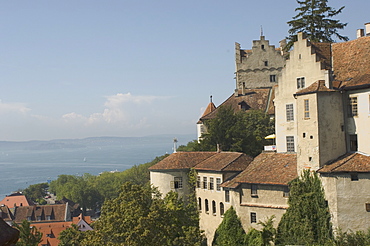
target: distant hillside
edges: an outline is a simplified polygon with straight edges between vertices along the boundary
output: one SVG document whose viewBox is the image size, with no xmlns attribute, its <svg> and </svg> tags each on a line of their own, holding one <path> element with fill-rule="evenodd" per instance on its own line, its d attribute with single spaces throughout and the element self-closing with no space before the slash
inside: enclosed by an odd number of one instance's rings
<svg viewBox="0 0 370 246">
<path fill-rule="evenodd" d="M 171 144 L 175 136 L 178 140 L 178 145 L 184 145 L 193 140 L 197 138 L 195 135 L 187 134 L 189 135 L 157 135 L 141 137 L 92 137 L 81 139 L 59 139 L 44 141 L 40 140 L 22 141 L 0 141 L 0 151 L 9 150 L 35 150 L 39 151 L 46 150 L 70 149 L 87 148 L 85 147 L 100 146 L 123 145 L 123 146 L 130 145 L 144 145 L 153 144 L 153 145 L 166 143 Z"/>
</svg>

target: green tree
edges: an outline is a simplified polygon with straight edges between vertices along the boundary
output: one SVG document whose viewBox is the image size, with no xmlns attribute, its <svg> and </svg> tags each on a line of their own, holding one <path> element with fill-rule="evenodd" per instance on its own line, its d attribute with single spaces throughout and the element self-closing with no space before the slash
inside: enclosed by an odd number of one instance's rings
<svg viewBox="0 0 370 246">
<path fill-rule="evenodd" d="M 308 170 L 305 170 L 300 177 L 293 180 L 289 183 L 290 190 L 290 194 L 288 202 L 289 207 L 283 216 L 278 226 L 276 240 L 276 245 L 287 245 L 291 244 L 300 245 L 324 245 L 333 240 L 332 226 L 330 219 L 330 215 L 327 203 L 324 196 L 324 191 L 322 187 L 320 179 L 316 173 L 312 173 Z"/>
<path fill-rule="evenodd" d="M 84 238 L 84 232 L 81 232 L 78 227 L 77 225 L 73 224 L 71 226 L 64 230 L 60 233 L 58 238 L 60 241 L 58 245 L 59 246 L 80 246 L 82 241 Z"/>
<path fill-rule="evenodd" d="M 45 197 L 46 193 L 46 189 L 49 187 L 47 183 L 37 183 L 39 184 L 35 184 L 31 185 L 25 189 L 23 190 L 23 194 L 29 199 L 30 199 L 35 202 L 38 200 L 42 200 Z"/>
<path fill-rule="evenodd" d="M 334 42 L 334 38 L 341 40 L 347 41 L 348 37 L 340 35 L 337 31 L 343 29 L 348 24 L 342 23 L 338 20 L 334 20 L 333 17 L 341 13 L 344 8 L 344 6 L 337 10 L 327 5 L 328 0 L 296 0 L 299 5 L 295 10 L 297 13 L 291 21 L 287 22 L 290 27 L 289 32 L 288 43 L 286 49 L 289 50 L 297 39 L 297 33 L 302 32 L 306 34 L 308 39 L 313 42 Z"/>
<path fill-rule="evenodd" d="M 336 236 L 334 245 L 339 246 L 351 246 L 366 245 L 370 245 L 370 228 L 366 231 L 368 232 L 362 231 L 351 232 L 353 231 L 342 232 L 340 229 Z"/>
<path fill-rule="evenodd" d="M 14 227 L 20 231 L 20 235 L 19 240 L 16 245 L 19 246 L 37 246 L 42 240 L 42 233 L 38 231 L 36 227 L 32 226 L 30 226 L 30 222 L 29 222 L 26 220 L 24 220 L 20 225 L 16 224 L 14 224 Z"/>
<path fill-rule="evenodd" d="M 90 245 L 91 240 L 98 245 L 128 245 L 132 246 L 141 245 L 152 245 L 156 246 L 171 245 L 200 245 L 201 237 L 198 224 L 198 220 L 194 220 L 193 215 L 193 211 L 188 210 L 190 202 L 185 203 L 182 199 L 179 199 L 177 193 L 171 191 L 163 200 L 159 193 L 148 185 L 144 186 L 126 183 L 122 186 L 122 190 L 118 197 L 112 200 L 106 200 L 102 208 L 102 213 L 100 219 L 93 224 L 95 231 L 89 232 L 81 245 Z"/>
<path fill-rule="evenodd" d="M 235 210 L 234 210 L 232 206 L 231 208 L 227 210 L 221 223 L 217 229 L 215 233 L 213 242 L 212 244 L 216 246 L 239 246 L 244 245 L 245 238 L 246 234 L 243 228 L 240 220 L 237 215 Z"/>
<path fill-rule="evenodd" d="M 231 107 L 220 107 L 220 108 L 215 119 L 208 120 L 204 123 L 207 128 L 207 134 L 204 134 L 200 143 L 199 149 L 206 151 L 216 150 L 216 146 L 218 145 L 222 151 L 236 151 L 245 153 L 254 156 L 258 155 L 263 149 L 263 146 L 269 142 L 263 138 L 274 132 L 273 124 L 268 115 L 259 110 L 250 110 L 247 112 L 242 112 L 234 113 Z"/>
</svg>

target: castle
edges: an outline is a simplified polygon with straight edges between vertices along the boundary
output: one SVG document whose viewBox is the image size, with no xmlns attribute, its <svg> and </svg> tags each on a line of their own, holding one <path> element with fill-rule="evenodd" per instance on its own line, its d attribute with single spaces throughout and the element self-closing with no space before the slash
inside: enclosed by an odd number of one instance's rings
<svg viewBox="0 0 370 246">
<path fill-rule="evenodd" d="M 298 33 L 298 38 L 289 54 L 284 54 L 281 48 L 272 47 L 263 36 L 254 42 L 251 50 L 243 50 L 236 44 L 236 90 L 222 105 L 231 105 L 234 111 L 256 109 L 261 109 L 275 118 L 276 140 L 276 147 L 269 148 L 253 159 L 245 154 L 232 152 L 176 152 L 150 168 L 151 181 L 164 195 L 172 189 L 185 196 L 189 191 L 187 184 L 187 174 L 192 167 L 198 172 L 196 191 L 200 216 L 200 228 L 204 230 L 210 246 L 215 231 L 222 220 L 224 211 L 233 206 L 241 219 L 244 229 L 258 228 L 258 221 L 263 221 L 274 214 L 278 223 L 288 206 L 287 202 L 289 195 L 288 183 L 306 169 L 317 172 L 321 178 L 332 219 L 334 229 L 349 230 L 368 230 L 370 214 L 370 167 L 370 23 L 366 23 L 366 32 L 362 29 L 358 30 L 357 40 L 339 43 L 313 43 L 306 39 L 302 33 Z M 198 124 L 198 139 L 206 129 L 203 125 L 204 120 L 214 118 L 218 108 L 211 102 Z"/>
</svg>

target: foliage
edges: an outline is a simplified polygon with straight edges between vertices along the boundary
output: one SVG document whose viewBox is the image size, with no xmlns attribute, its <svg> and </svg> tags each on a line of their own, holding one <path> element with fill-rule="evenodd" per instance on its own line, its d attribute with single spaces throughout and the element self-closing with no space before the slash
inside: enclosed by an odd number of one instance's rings
<svg viewBox="0 0 370 246">
<path fill-rule="evenodd" d="M 221 223 L 217 229 L 215 233 L 214 238 L 212 245 L 223 246 L 237 246 L 244 245 L 245 237 L 246 235 L 241 223 L 241 222 L 237 215 L 235 210 L 234 210 L 232 206 L 231 208 L 227 210 Z"/>
<path fill-rule="evenodd" d="M 319 177 L 316 173 L 312 173 L 308 170 L 305 170 L 301 176 L 291 181 L 289 185 L 290 187 L 290 194 L 288 202 L 289 207 L 279 223 L 276 238 L 276 245 L 286 245 L 293 244 L 312 245 L 316 244 L 320 245 L 324 245 L 333 239 L 332 228 L 328 206 L 325 200 L 324 193 Z"/>
<path fill-rule="evenodd" d="M 245 237 L 245 240 L 244 245 L 259 246 L 264 246 L 263 240 L 261 232 L 253 228 L 249 230 Z"/>
<path fill-rule="evenodd" d="M 37 201 L 41 202 L 46 195 L 46 189 L 50 186 L 46 183 L 38 183 L 40 184 L 35 184 L 31 185 L 27 188 L 23 190 L 23 194 L 29 199 L 30 199 L 35 202 Z"/>
<path fill-rule="evenodd" d="M 293 20 L 289 21 L 288 24 L 290 26 L 289 33 L 288 42 L 286 50 L 289 50 L 297 39 L 297 33 L 302 32 L 306 34 L 308 39 L 313 42 L 334 42 L 333 36 L 341 40 L 347 41 L 349 37 L 341 36 L 337 31 L 343 29 L 348 24 L 342 23 L 337 20 L 331 19 L 335 16 L 341 13 L 344 8 L 344 6 L 336 10 L 334 8 L 327 6 L 328 0 L 297 0 L 299 7 L 296 8 L 297 15 L 293 17 Z"/>
<path fill-rule="evenodd" d="M 57 180 L 53 180 L 50 184 L 50 191 L 56 194 L 59 200 L 65 197 L 77 203 L 79 203 L 84 210 L 89 209 L 99 209 L 105 200 L 113 199 L 117 197 L 120 192 L 120 187 L 126 182 L 143 185 L 149 183 L 150 177 L 148 168 L 166 157 L 168 155 L 162 155 L 164 156 L 156 157 L 153 161 L 143 164 L 134 166 L 122 172 L 111 173 L 109 172 L 105 172 L 97 176 L 89 174 L 84 174 L 83 176 L 69 175 L 59 175 Z"/>
<path fill-rule="evenodd" d="M 236 113 L 229 107 L 224 106 L 219 108 L 216 119 L 207 120 L 204 124 L 207 126 L 207 133 L 203 135 L 199 146 L 199 150 L 208 151 L 215 151 L 218 145 L 222 151 L 236 151 L 245 153 L 254 156 L 258 155 L 262 150 L 264 145 L 268 143 L 268 140 L 265 140 L 264 137 L 274 132 L 273 124 L 267 114 L 259 110 L 248 110 L 247 113 L 240 111 Z"/>
<path fill-rule="evenodd" d="M 370 230 L 369 228 L 367 232 L 361 231 L 351 232 L 353 231 L 345 232 L 339 231 L 336 237 L 335 241 L 335 245 L 338 246 L 351 246 L 366 245 L 370 245 Z"/>
<path fill-rule="evenodd" d="M 42 240 L 42 233 L 38 231 L 36 227 L 32 226 L 31 228 L 30 223 L 30 222 L 26 220 L 24 220 L 20 225 L 16 224 L 14 224 L 14 227 L 20 231 L 20 235 L 19 240 L 16 245 L 19 246 L 37 246 Z"/>
<path fill-rule="evenodd" d="M 60 233 L 58 238 L 60 241 L 58 245 L 59 246 L 80 246 L 82 241 L 84 238 L 84 232 L 79 231 L 79 229 L 77 225 L 73 224 L 71 226 L 64 230 Z"/>
<path fill-rule="evenodd" d="M 200 245 L 200 235 L 196 235 L 198 225 L 198 221 L 193 220 L 191 213 L 187 208 L 183 200 L 178 198 L 177 193 L 171 191 L 163 200 L 157 191 L 149 186 L 136 185 L 129 183 L 125 183 L 119 196 L 112 200 L 106 200 L 102 208 L 102 213 L 100 219 L 93 224 L 95 230 L 89 233 L 83 241 L 82 245 L 90 245 L 91 241 L 99 245 L 128 245 L 132 246 L 141 245 L 162 245 Z"/>
<path fill-rule="evenodd" d="M 275 240 L 276 230 L 273 225 L 273 224 L 275 217 L 274 215 L 269 218 L 268 218 L 266 222 L 261 222 L 261 220 L 258 224 L 262 226 L 261 236 L 262 240 L 262 245 L 270 245 L 272 241 L 273 243 Z"/>
</svg>

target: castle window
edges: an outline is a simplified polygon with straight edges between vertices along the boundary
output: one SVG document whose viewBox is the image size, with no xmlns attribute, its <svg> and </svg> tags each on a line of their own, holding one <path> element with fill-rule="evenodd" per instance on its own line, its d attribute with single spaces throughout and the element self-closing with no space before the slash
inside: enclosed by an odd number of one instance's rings
<svg viewBox="0 0 370 246">
<path fill-rule="evenodd" d="M 207 177 L 203 177 L 203 189 L 207 189 Z"/>
<path fill-rule="evenodd" d="M 257 219 L 256 214 L 255 212 L 252 212 L 250 213 L 251 223 L 257 223 Z"/>
<path fill-rule="evenodd" d="M 366 203 L 365 206 L 367 212 L 370 212 L 370 203 Z"/>
<path fill-rule="evenodd" d="M 216 189 L 217 191 L 221 191 L 221 185 L 220 187 L 221 183 L 221 178 L 216 178 Z"/>
<path fill-rule="evenodd" d="M 287 152 L 295 152 L 294 143 L 294 136 L 286 136 L 286 140 Z"/>
<path fill-rule="evenodd" d="M 270 75 L 270 82 L 276 82 L 276 75 Z"/>
<path fill-rule="evenodd" d="M 264 65 L 267 66 L 268 66 L 268 61 L 264 61 Z"/>
<path fill-rule="evenodd" d="M 286 120 L 289 121 L 293 121 L 294 119 L 293 104 L 287 104 L 286 107 Z"/>
<path fill-rule="evenodd" d="M 208 213 L 209 212 L 209 208 L 208 199 L 205 199 L 205 212 Z"/>
<path fill-rule="evenodd" d="M 304 88 L 305 86 L 305 77 L 299 77 L 301 78 L 297 78 L 297 89 Z"/>
<path fill-rule="evenodd" d="M 201 210 L 202 210 L 202 206 L 201 201 L 202 203 L 200 196 L 198 199 L 198 209 Z"/>
<path fill-rule="evenodd" d="M 196 187 L 199 188 L 200 188 L 200 185 L 201 181 L 199 180 L 201 180 L 200 176 L 197 176 L 197 180 Z"/>
<path fill-rule="evenodd" d="M 182 189 L 183 187 L 182 177 L 174 177 L 174 188 L 177 189 Z"/>
<path fill-rule="evenodd" d="M 304 117 L 305 119 L 309 119 L 310 118 L 309 105 L 309 99 L 305 99 L 304 102 Z"/>
<path fill-rule="evenodd" d="M 357 151 L 358 149 L 357 138 L 357 134 L 354 134 L 349 136 L 350 138 L 350 151 Z"/>
<path fill-rule="evenodd" d="M 220 215 L 223 216 L 224 214 L 224 205 L 221 201 L 220 203 Z"/>
<path fill-rule="evenodd" d="M 349 102 L 349 115 L 350 117 L 357 116 L 358 116 L 358 110 L 357 97 L 350 97 Z"/>
<path fill-rule="evenodd" d="M 283 197 L 289 197 L 289 188 L 288 187 L 284 187 L 283 193 Z"/>
<path fill-rule="evenodd" d="M 225 202 L 230 202 L 230 194 L 229 190 L 225 190 Z"/>
<path fill-rule="evenodd" d="M 216 203 L 213 199 L 212 204 L 212 211 L 213 215 L 216 215 Z"/>
<path fill-rule="evenodd" d="M 253 197 L 257 197 L 258 196 L 257 189 L 257 185 L 256 184 L 252 184 L 251 187 L 251 196 Z"/>
<path fill-rule="evenodd" d="M 350 173 L 351 179 L 351 181 L 358 181 L 359 180 L 358 175 L 357 173 L 352 173 L 351 175 Z"/>
<path fill-rule="evenodd" d="M 209 190 L 214 190 L 214 178 L 212 177 L 210 177 L 209 188 Z"/>
<path fill-rule="evenodd" d="M 264 49 L 266 47 L 263 45 L 261 45 L 261 49 Z"/>
</svg>

